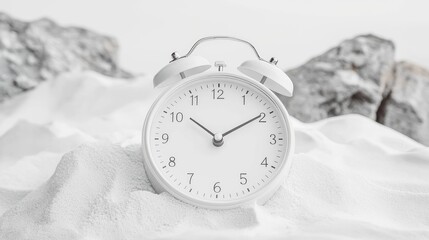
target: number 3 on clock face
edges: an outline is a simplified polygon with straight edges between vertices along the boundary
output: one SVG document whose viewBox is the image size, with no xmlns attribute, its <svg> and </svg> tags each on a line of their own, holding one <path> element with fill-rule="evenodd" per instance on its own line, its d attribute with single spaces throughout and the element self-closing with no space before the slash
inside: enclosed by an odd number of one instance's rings
<svg viewBox="0 0 429 240">
<path fill-rule="evenodd" d="M 287 112 L 276 96 L 260 83 L 244 77 L 225 73 L 215 73 L 185 80 L 162 95 L 152 107 L 146 120 L 143 133 L 143 151 L 147 173 L 157 191 L 167 191 L 183 201 L 199 206 L 213 208 L 229 208 L 253 201 L 263 202 L 272 194 L 284 179 L 290 167 L 290 156 L 292 149 L 293 137 Z"/>
</svg>

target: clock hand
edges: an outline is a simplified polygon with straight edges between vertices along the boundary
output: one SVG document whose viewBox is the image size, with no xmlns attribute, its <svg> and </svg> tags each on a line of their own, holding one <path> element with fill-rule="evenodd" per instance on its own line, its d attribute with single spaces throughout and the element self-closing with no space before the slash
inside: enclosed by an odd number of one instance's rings
<svg viewBox="0 0 429 240">
<path fill-rule="evenodd" d="M 228 131 L 222 134 L 223 137 L 229 134 L 242 127 L 248 124 L 261 117 L 262 115 L 262 113 L 257 116 L 243 123 Z"/>
<path fill-rule="evenodd" d="M 203 129 L 207 132 L 212 136 L 214 137 L 215 134 L 213 133 L 202 125 L 196 121 L 192 118 L 190 118 L 190 120 L 197 124 L 197 125 Z"/>
</svg>

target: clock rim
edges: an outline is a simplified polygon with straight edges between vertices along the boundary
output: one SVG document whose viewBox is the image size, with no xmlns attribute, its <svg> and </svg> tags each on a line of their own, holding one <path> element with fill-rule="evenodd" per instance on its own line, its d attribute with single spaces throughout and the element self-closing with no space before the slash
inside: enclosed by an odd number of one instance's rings
<svg viewBox="0 0 429 240">
<path fill-rule="evenodd" d="M 295 138 L 289 115 L 285 107 L 278 97 L 274 93 L 261 83 L 248 77 L 231 73 L 219 72 L 217 73 L 208 73 L 195 75 L 185 79 L 162 92 L 152 105 L 147 114 L 143 125 L 141 149 L 143 156 L 143 162 L 146 174 L 154 189 L 158 193 L 167 192 L 176 198 L 186 203 L 201 207 L 212 209 L 229 209 L 249 204 L 263 204 L 270 198 L 286 179 L 289 174 L 292 163 L 292 157 L 294 150 L 294 146 Z M 257 191 L 245 197 L 234 200 L 222 202 L 205 201 L 189 197 L 178 190 L 164 179 L 161 174 L 156 168 L 150 149 L 150 131 L 156 111 L 168 98 L 178 90 L 192 84 L 194 82 L 201 80 L 206 80 L 211 78 L 213 79 L 218 78 L 239 81 L 249 84 L 261 91 L 272 101 L 282 114 L 285 120 L 285 125 L 287 132 L 288 140 L 287 147 L 287 151 L 282 159 L 282 164 L 277 174 L 263 187 Z"/>
</svg>

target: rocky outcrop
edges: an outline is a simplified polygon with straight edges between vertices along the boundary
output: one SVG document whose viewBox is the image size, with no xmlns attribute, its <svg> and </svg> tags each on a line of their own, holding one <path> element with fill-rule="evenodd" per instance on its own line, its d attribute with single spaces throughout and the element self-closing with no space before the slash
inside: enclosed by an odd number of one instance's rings
<svg viewBox="0 0 429 240">
<path fill-rule="evenodd" d="M 429 71 L 411 63 L 403 62 L 396 63 L 394 84 L 391 92 L 385 100 L 383 105 L 380 109 L 382 112 L 378 120 L 379 122 L 396 130 L 416 140 L 429 146 Z"/>
<path fill-rule="evenodd" d="M 345 41 L 321 55 L 312 59 L 303 65 L 287 72 L 294 83 L 295 89 L 293 98 L 281 97 L 289 112 L 294 116 L 304 122 L 310 122 L 333 116 L 351 113 L 357 113 L 368 117 L 394 129 L 424 144 L 429 145 L 429 103 L 426 98 L 429 94 L 429 74 L 427 70 L 409 63 L 400 62 L 396 63 L 394 57 L 394 44 L 390 41 L 371 35 L 363 35 Z"/>
<path fill-rule="evenodd" d="M 394 67 L 394 44 L 390 41 L 371 35 L 365 35 L 344 41 L 340 45 L 313 59 L 298 68 L 286 72 L 294 82 L 295 90 L 293 98 L 282 97 L 282 100 L 291 114 L 302 121 L 307 122 L 315 121 L 328 117 L 351 113 L 358 113 L 376 119 L 377 110 L 384 96 L 390 91 L 391 85 L 392 74 Z"/>
<path fill-rule="evenodd" d="M 117 77 L 131 77 L 131 74 L 124 71 L 119 68 L 117 56 L 118 46 L 117 42 L 112 38 L 85 29 L 74 27 L 63 27 L 48 19 L 42 19 L 31 22 L 25 22 L 17 20 L 3 13 L 0 13 L 0 102 L 7 98 L 22 92 L 33 88 L 43 81 L 54 77 L 61 73 L 73 71 L 90 70 L 98 72 L 105 75 Z"/>
</svg>

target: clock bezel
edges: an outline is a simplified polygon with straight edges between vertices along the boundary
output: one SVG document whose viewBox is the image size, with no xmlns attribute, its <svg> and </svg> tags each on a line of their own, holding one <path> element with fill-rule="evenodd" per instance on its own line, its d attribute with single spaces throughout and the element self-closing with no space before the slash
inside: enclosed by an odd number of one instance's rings
<svg viewBox="0 0 429 240">
<path fill-rule="evenodd" d="M 201 207 L 213 209 L 228 209 L 247 204 L 257 203 L 261 204 L 265 203 L 280 186 L 282 181 L 286 180 L 290 170 L 292 162 L 291 156 L 294 149 L 294 133 L 291 124 L 289 114 L 280 100 L 274 93 L 262 84 L 252 79 L 245 76 L 230 73 L 220 72 L 208 73 L 200 74 L 187 78 L 170 88 L 164 91 L 155 101 L 152 105 L 146 117 L 143 128 L 142 137 L 142 145 L 143 161 L 148 178 L 157 193 L 167 192 L 184 202 Z M 179 90 L 187 87 L 195 82 L 203 80 L 215 79 L 218 78 L 231 81 L 239 81 L 245 84 L 249 84 L 262 92 L 268 97 L 283 116 L 285 120 L 286 134 L 288 138 L 286 149 L 281 165 L 278 171 L 266 185 L 260 189 L 242 198 L 221 202 L 205 201 L 193 198 L 184 194 L 178 190 L 165 179 L 155 166 L 154 159 L 151 152 L 150 139 L 151 139 L 150 132 L 154 117 L 160 106 L 172 95 Z"/>
</svg>

